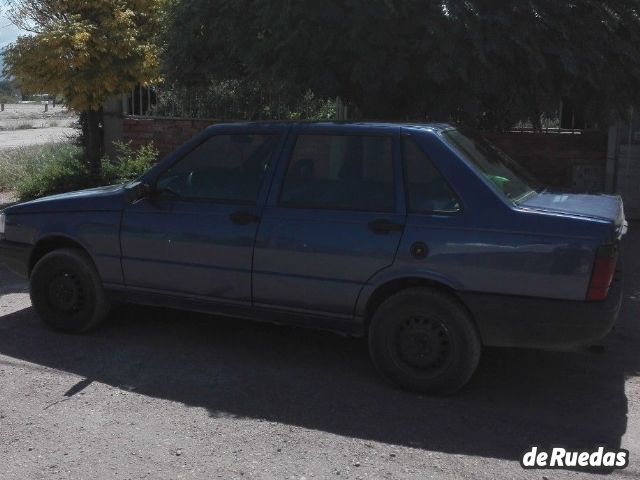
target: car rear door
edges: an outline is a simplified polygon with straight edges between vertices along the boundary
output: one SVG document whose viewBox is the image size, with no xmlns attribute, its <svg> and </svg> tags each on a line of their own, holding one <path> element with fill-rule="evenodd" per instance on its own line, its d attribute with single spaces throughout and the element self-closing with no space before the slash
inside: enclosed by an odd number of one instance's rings
<svg viewBox="0 0 640 480">
<path fill-rule="evenodd" d="M 264 126 L 250 127 L 224 127 L 219 130 L 213 130 L 211 135 L 157 176 L 157 193 L 128 206 L 123 213 L 121 233 L 122 264 L 125 281 L 128 288 L 193 297 L 208 300 L 251 304 L 251 273 L 254 242 L 259 223 L 261 209 L 266 199 L 278 152 L 282 147 L 286 126 Z"/>
<path fill-rule="evenodd" d="M 401 174 L 398 159 L 398 137 L 395 127 L 379 128 L 351 125 L 328 125 L 308 124 L 296 127 L 287 142 L 260 225 L 254 255 L 253 296 L 255 306 L 290 309 L 305 312 L 352 316 L 361 287 L 378 271 L 392 264 L 401 238 L 405 220 L 403 195 L 396 187 Z"/>
</svg>

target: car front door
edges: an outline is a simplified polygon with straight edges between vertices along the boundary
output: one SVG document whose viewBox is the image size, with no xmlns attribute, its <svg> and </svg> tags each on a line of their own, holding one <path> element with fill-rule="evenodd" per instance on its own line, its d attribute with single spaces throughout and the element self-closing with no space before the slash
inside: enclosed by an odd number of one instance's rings
<svg viewBox="0 0 640 480">
<path fill-rule="evenodd" d="M 200 298 L 206 300 L 249 304 L 251 300 L 251 275 L 253 248 L 262 206 L 266 198 L 275 158 L 281 145 L 285 127 L 247 132 L 214 133 L 159 174 L 151 195 L 127 207 L 124 211 L 121 232 L 122 264 L 125 281 L 128 288 Z"/>
<path fill-rule="evenodd" d="M 281 162 L 259 229 L 254 256 L 254 280 L 253 291 L 254 305 L 312 313 L 351 316 L 361 288 L 376 272 L 392 264 L 401 237 L 405 219 L 403 195 L 395 188 L 395 180 L 402 173 L 398 169 L 397 138 L 393 129 L 374 130 L 356 126 L 333 126 L 301 125 L 288 141 L 285 151 L 285 162 Z"/>
</svg>

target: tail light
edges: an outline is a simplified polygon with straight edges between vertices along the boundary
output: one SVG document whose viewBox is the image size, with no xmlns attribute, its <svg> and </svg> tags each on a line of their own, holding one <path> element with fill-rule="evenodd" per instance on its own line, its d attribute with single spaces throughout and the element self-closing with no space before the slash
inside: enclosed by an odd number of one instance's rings
<svg viewBox="0 0 640 480">
<path fill-rule="evenodd" d="M 604 300 L 607 296 L 611 284 L 614 276 L 618 257 L 618 250 L 617 245 L 605 245 L 598 248 L 587 295 L 587 301 L 597 301 Z"/>
</svg>

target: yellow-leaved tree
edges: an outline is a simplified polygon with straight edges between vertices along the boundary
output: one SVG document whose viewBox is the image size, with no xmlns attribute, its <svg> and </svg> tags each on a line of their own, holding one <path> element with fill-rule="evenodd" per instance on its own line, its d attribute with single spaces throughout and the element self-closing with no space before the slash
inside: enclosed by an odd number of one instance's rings
<svg viewBox="0 0 640 480">
<path fill-rule="evenodd" d="M 83 114 L 85 154 L 91 173 L 97 176 L 100 171 L 100 159 L 103 149 L 100 127 L 104 102 L 112 96 L 131 91 L 137 85 L 157 81 L 159 73 L 159 47 L 156 41 L 160 29 L 164 0 L 8 0 L 8 15 L 17 26 L 28 32 L 6 48 L 4 53 L 5 75 L 17 79 L 23 91 L 30 93 L 47 93 L 61 95 L 69 107 Z"/>
</svg>

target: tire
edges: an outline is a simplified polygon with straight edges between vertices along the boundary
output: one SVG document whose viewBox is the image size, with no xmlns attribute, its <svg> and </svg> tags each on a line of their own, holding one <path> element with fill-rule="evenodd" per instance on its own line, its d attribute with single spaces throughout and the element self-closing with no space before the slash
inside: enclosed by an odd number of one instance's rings
<svg viewBox="0 0 640 480">
<path fill-rule="evenodd" d="M 379 306 L 373 315 L 369 329 L 369 348 L 372 361 L 384 377 L 401 387 L 408 390 L 438 394 L 452 394 L 466 384 L 476 370 L 480 357 L 482 345 L 478 331 L 468 312 L 456 298 L 442 291 L 424 287 L 416 287 L 404 290 L 391 296 Z"/>
<path fill-rule="evenodd" d="M 69 333 L 79 333 L 86 332 L 100 325 L 106 317 L 109 311 L 110 305 L 105 295 L 100 278 L 90 257 L 81 250 L 73 248 L 64 248 L 47 253 L 37 262 L 30 276 L 30 293 L 32 304 L 44 323 L 56 330 Z"/>
</svg>

